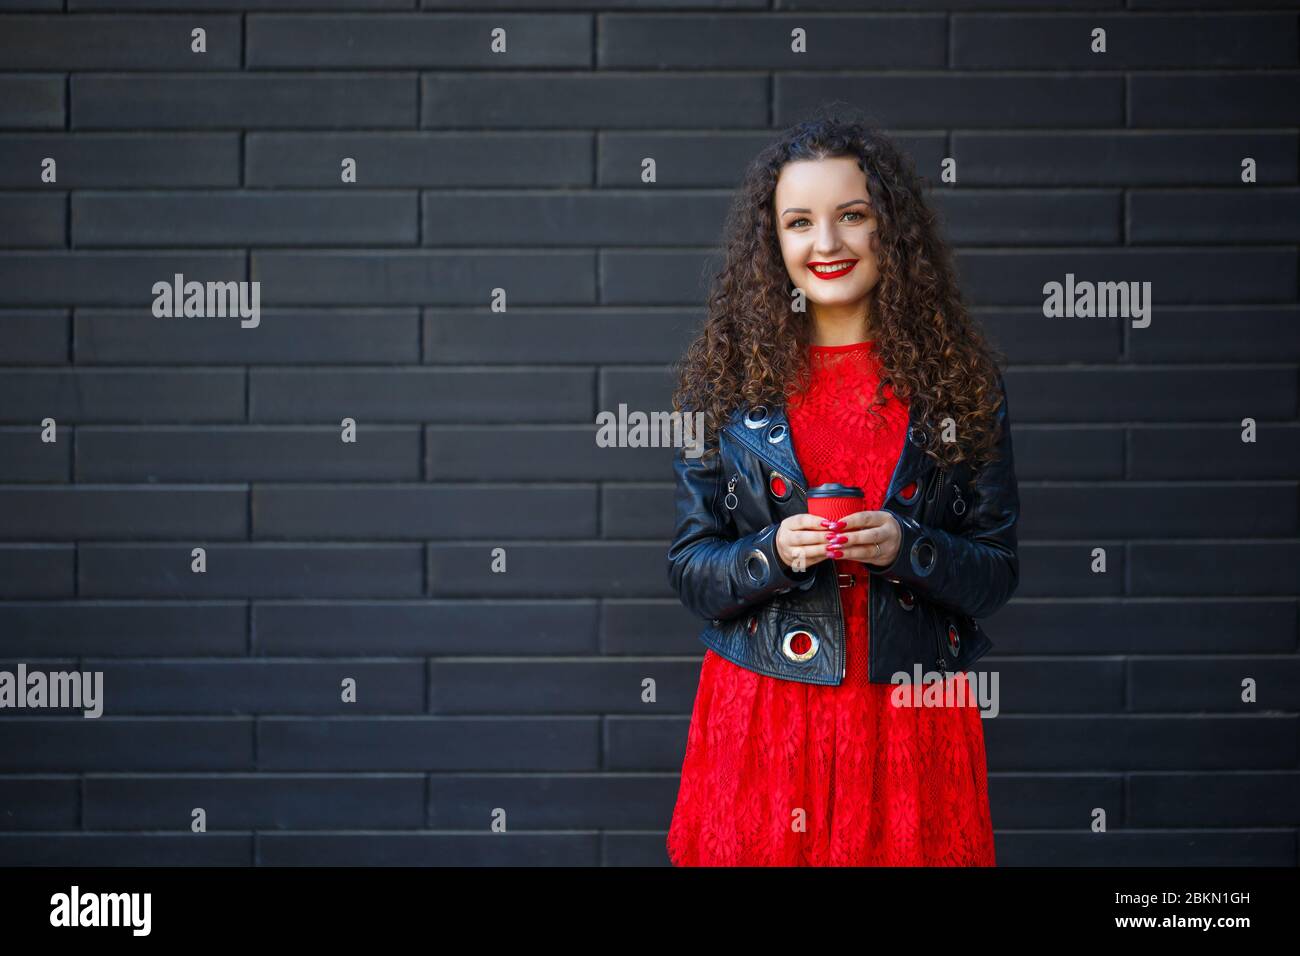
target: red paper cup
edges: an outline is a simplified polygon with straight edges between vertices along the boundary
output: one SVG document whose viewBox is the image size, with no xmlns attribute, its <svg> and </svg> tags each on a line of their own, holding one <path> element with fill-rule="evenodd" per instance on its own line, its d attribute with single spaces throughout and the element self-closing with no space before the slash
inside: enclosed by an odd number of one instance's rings
<svg viewBox="0 0 1300 956">
<path fill-rule="evenodd" d="M 864 510 L 865 496 L 862 488 L 835 483 L 825 483 L 810 489 L 807 494 L 807 504 L 809 513 L 831 520 L 839 520 L 850 514 Z"/>
</svg>

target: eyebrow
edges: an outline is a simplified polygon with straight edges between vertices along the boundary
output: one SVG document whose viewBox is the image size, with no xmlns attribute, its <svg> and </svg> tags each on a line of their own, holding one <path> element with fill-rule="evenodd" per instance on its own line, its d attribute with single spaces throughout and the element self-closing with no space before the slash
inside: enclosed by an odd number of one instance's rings
<svg viewBox="0 0 1300 956">
<path fill-rule="evenodd" d="M 870 205 L 866 199 L 854 199 L 836 206 L 835 209 L 842 209 L 852 205 L 860 203 Z M 791 212 L 806 213 L 812 213 L 810 209 L 798 207 L 789 207 L 780 214 L 784 215 Z"/>
</svg>

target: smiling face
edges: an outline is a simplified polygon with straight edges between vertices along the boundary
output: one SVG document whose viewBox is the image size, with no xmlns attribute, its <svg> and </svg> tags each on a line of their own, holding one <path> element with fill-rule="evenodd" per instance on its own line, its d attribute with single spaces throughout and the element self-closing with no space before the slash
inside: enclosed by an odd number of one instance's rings
<svg viewBox="0 0 1300 956">
<path fill-rule="evenodd" d="M 879 279 L 878 262 L 870 247 L 870 238 L 879 224 L 869 201 L 866 177 L 853 156 L 788 162 L 782 169 L 776 186 L 774 206 L 777 231 L 784 263 L 794 285 L 805 292 L 815 319 L 863 314 Z"/>
</svg>

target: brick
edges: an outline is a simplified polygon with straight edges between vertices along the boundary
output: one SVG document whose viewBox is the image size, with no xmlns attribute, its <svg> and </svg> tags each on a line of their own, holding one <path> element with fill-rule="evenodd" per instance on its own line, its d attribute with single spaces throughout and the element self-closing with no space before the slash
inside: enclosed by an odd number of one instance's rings
<svg viewBox="0 0 1300 956">
<path fill-rule="evenodd" d="M 655 362 L 672 363 L 682 354 L 699 323 L 699 314 L 692 310 L 632 310 L 593 308 L 550 310 L 517 308 L 501 314 L 479 309 L 430 308 L 423 310 L 423 338 L 426 362 L 444 364 L 486 364 L 550 362 L 578 362 L 607 365 L 612 364 Z"/>
<path fill-rule="evenodd" d="M 674 130 L 659 132 L 644 132 L 636 130 L 604 130 L 599 132 L 598 184 L 602 186 L 642 189 L 642 162 L 647 156 L 655 159 L 658 185 L 679 188 L 736 188 L 747 164 L 770 140 L 769 133 L 722 129 L 715 131 Z M 919 171 L 937 171 L 942 158 L 947 154 L 946 135 L 941 133 L 892 129 L 887 131 L 902 150 L 912 157 Z"/>
<path fill-rule="evenodd" d="M 416 82 L 414 74 L 365 75 L 319 73 L 307 76 L 266 73 L 231 73 L 204 76 L 183 76 L 172 74 L 73 74 L 70 80 L 71 109 L 76 129 L 127 129 L 141 127 L 153 129 L 266 129 L 288 124 L 300 129 L 379 128 L 414 128 L 416 124 Z"/>
<path fill-rule="evenodd" d="M 61 365 L 70 361 L 70 325 L 68 309 L 0 309 L 0 362 L 9 365 Z"/>
<path fill-rule="evenodd" d="M 82 656 L 228 657 L 243 654 L 248 644 L 247 601 L 154 602 L 73 600 L 69 601 L 8 601 L 0 605 L 0 634 L 4 635 L 2 647 L 7 654 L 53 653 Z"/>
<path fill-rule="evenodd" d="M 261 309 L 257 327 L 203 317 L 154 318 L 149 308 L 125 309 L 78 308 L 73 319 L 77 364 L 129 364 L 202 365 L 218 363 L 257 365 L 417 363 L 420 356 L 420 322 L 415 309 Z"/>
<path fill-rule="evenodd" d="M 251 132 L 245 136 L 245 184 L 252 186 L 276 186 L 352 188 L 341 182 L 341 159 L 355 159 L 359 184 L 367 188 L 390 187 L 564 187 L 589 185 L 593 181 L 592 134 L 584 132 L 465 131 L 305 133 Z M 529 163 L 518 163 L 518 155 L 528 155 Z"/>
<path fill-rule="evenodd" d="M 503 839 L 485 829 L 481 834 L 450 834 L 415 831 L 379 834 L 319 833 L 259 833 L 259 866 L 442 866 L 451 865 L 478 866 L 597 866 L 599 835 L 595 833 L 523 834 Z"/>
<path fill-rule="evenodd" d="M 79 783 L 75 778 L 63 777 L 12 776 L 0 779 L 0 832 L 7 831 L 77 829 L 79 820 Z"/>
<path fill-rule="evenodd" d="M 219 715 L 305 714 L 338 715 L 422 713 L 425 709 L 424 662 L 419 660 L 386 662 L 349 659 L 330 661 L 209 660 L 197 661 L 118 660 L 92 658 L 81 661 L 82 670 L 103 673 L 105 715 Z M 343 701 L 343 680 L 355 680 L 356 700 Z"/>
<path fill-rule="evenodd" d="M 579 14 L 499 15 L 494 12 L 491 16 L 384 13 L 364 18 L 348 15 L 250 13 L 246 18 L 247 66 L 251 68 L 372 68 L 467 69 L 490 70 L 504 68 L 549 67 L 587 68 L 593 18 Z M 503 54 L 492 50 L 491 31 L 500 27 L 507 33 L 507 51 Z"/>
<path fill-rule="evenodd" d="M 1124 79 L 1119 77 L 1039 73 L 998 76 L 952 72 L 882 73 L 844 73 L 827 79 L 814 74 L 792 73 L 778 75 L 773 79 L 775 122 L 779 127 L 798 122 L 804 113 L 829 98 L 867 104 L 877 125 L 897 128 L 963 127 L 968 128 L 1029 128 L 1040 126 L 1063 128 L 1124 126 Z"/>
<path fill-rule="evenodd" d="M 479 830 L 484 827 L 489 809 L 499 806 L 507 809 L 510 829 L 513 833 L 548 830 L 585 830 L 597 825 L 601 829 L 658 827 L 671 816 L 678 780 L 671 775 L 635 776 L 588 774 L 508 775 L 436 775 L 430 777 L 429 826 L 435 829 Z"/>
<path fill-rule="evenodd" d="M 1293 423 L 1257 422 L 1256 442 L 1242 441 L 1243 427 L 1237 422 L 1221 426 L 1136 426 L 1130 429 L 1129 451 L 1130 477 L 1139 480 L 1158 480 L 1267 479 L 1289 481 L 1300 471 L 1300 427 Z"/>
<path fill-rule="evenodd" d="M 223 190 L 199 192 L 134 192 L 129 194 L 86 191 L 73 195 L 71 218 L 73 237 L 78 247 L 133 246 L 331 245 L 412 245 L 419 237 L 418 211 L 414 192 L 366 190 L 351 192 L 296 191 L 283 194 Z"/>
<path fill-rule="evenodd" d="M 160 281 L 170 282 L 176 273 L 181 273 L 187 281 L 214 282 L 241 281 L 246 279 L 244 255 L 225 252 L 192 253 L 93 251 L 70 250 L 55 252 L 0 252 L 0 303 L 7 305 L 46 305 L 63 307 L 82 305 L 148 306 L 154 301 L 153 284 Z"/>
<path fill-rule="evenodd" d="M 615 480 L 662 475 L 665 468 L 672 469 L 670 448 L 603 447 L 597 443 L 597 425 L 587 425 L 538 425 L 514 428 L 510 427 L 431 426 L 425 429 L 426 471 L 430 479 L 440 481 L 481 480 L 506 481 L 570 481 Z M 513 449 L 511 456 L 501 455 L 502 446 Z"/>
<path fill-rule="evenodd" d="M 822 15 L 811 19 L 786 15 L 750 15 L 732 12 L 722 15 L 686 15 L 615 13 L 603 15 L 596 47 L 598 67 L 610 70 L 654 69 L 829 70 L 852 69 L 867 61 L 877 68 L 932 68 L 945 66 L 947 32 L 945 18 L 939 15 L 910 16 L 904 15 L 839 17 Z M 791 30 L 802 27 L 807 33 L 808 53 L 793 52 Z"/>
<path fill-rule="evenodd" d="M 1300 813 L 1300 772 L 1284 771 L 1249 771 L 1216 773 L 1172 772 L 1134 773 L 1128 779 L 1132 821 L 1139 827 L 1192 827 L 1221 828 L 1225 827 L 1294 826 Z"/>
<path fill-rule="evenodd" d="M 190 807 L 204 807 L 209 834 L 226 830 L 348 828 L 386 829 L 419 827 L 425 818 L 423 775 L 411 774 L 305 777 L 289 774 L 153 775 L 88 776 L 84 784 L 86 827 L 96 830 L 148 830 L 173 828 L 179 814 L 188 819 Z"/>
<path fill-rule="evenodd" d="M 77 431 L 76 475 L 79 481 L 118 482 L 161 481 L 177 482 L 196 481 L 418 480 L 420 476 L 420 434 L 417 428 L 377 426 L 366 431 L 365 455 L 357 453 L 357 446 L 341 443 L 339 429 L 330 427 L 254 426 L 184 428 L 84 426 Z"/>
<path fill-rule="evenodd" d="M 1300 97 L 1300 73 L 1267 70 L 1249 72 L 1202 74 L 1179 72 L 1131 76 L 1129 83 L 1128 125 L 1147 127 L 1242 127 L 1287 126 L 1295 120 L 1295 103 Z"/>
<path fill-rule="evenodd" d="M 250 370 L 250 417 L 257 422 L 340 422 L 344 416 L 356 419 L 360 430 L 367 424 L 446 421 L 484 423 L 510 421 L 540 422 L 592 419 L 590 375 L 585 369 L 525 368 L 484 371 L 406 367 L 339 371 L 328 369 Z"/>
<path fill-rule="evenodd" d="M 555 717 L 503 719 L 466 717 L 344 717 L 310 718 L 270 717 L 260 721 L 259 766 L 277 770 L 387 770 L 417 768 L 423 772 L 456 771 L 572 771 L 596 769 L 599 721 L 592 717 Z"/>
<path fill-rule="evenodd" d="M 135 15 L 107 15 L 87 14 L 72 16 L 60 15 L 7 15 L 0 37 L 0 59 L 8 68 L 34 70 L 95 70 L 164 69 L 180 71 L 239 69 L 241 54 L 240 18 L 233 15 L 206 15 L 198 25 L 192 17 L 163 14 Z M 191 31 L 200 25 L 206 32 L 206 53 L 193 52 Z"/>
<path fill-rule="evenodd" d="M 1090 245 L 1114 244 L 1121 239 L 1122 217 L 1120 194 L 1112 190 L 1057 192 L 1030 190 L 944 190 L 933 191 L 933 203 L 942 219 L 944 232 L 950 242 L 962 245 L 1027 245 L 1031 244 Z"/>
<path fill-rule="evenodd" d="M 1296 594 L 1296 569 L 1300 556 L 1300 541 L 1291 540 L 1227 541 L 1208 549 L 1198 542 L 1134 542 L 1129 545 L 1131 559 L 1129 571 L 1131 593 L 1144 595 L 1197 596 L 1220 591 L 1243 597 L 1282 597 Z M 1231 583 L 1225 588 L 1223 569 L 1225 564 L 1232 568 Z"/>
<path fill-rule="evenodd" d="M 6 223 L 6 229 L 0 239 L 0 246 L 13 248 L 28 247 L 62 247 L 69 242 L 66 225 L 68 196 L 65 192 L 36 193 L 31 191 L 0 194 L 0 219 Z"/>
<path fill-rule="evenodd" d="M 96 718 L 70 717 L 26 717 L 7 721 L 7 733 L 0 737 L 0 770 L 89 772 L 94 770 L 117 772 L 140 770 L 249 770 L 253 768 L 253 720 L 244 717 L 206 718 L 171 716 L 164 718 L 117 718 L 106 715 Z"/>
<path fill-rule="evenodd" d="M 469 661 L 434 661 L 429 664 L 430 712 L 438 714 L 526 714 L 543 715 L 616 713 L 660 716 L 666 713 L 689 713 L 699 679 L 699 662 L 620 658 L 615 660 L 594 660 L 514 661 L 507 663 Z M 644 680 L 655 680 L 656 702 L 643 702 Z"/>
<path fill-rule="evenodd" d="M 435 246 L 478 246 L 534 244 L 552 247 L 606 245 L 661 245 L 706 244 L 713 241 L 729 200 L 727 194 L 659 190 L 653 191 L 603 190 L 584 192 L 519 193 L 499 190 L 490 192 L 464 191 L 449 193 L 427 191 L 422 194 L 423 244 Z"/>
<path fill-rule="evenodd" d="M 485 256 L 479 253 L 390 250 L 359 252 L 341 250 L 325 252 L 263 251 L 252 253 L 252 279 L 262 281 L 266 303 L 293 305 L 327 304 L 332 305 L 488 305 L 494 288 L 506 289 L 508 304 L 588 304 L 595 301 L 595 264 L 589 251 L 506 253 Z M 0 277 L 4 274 L 0 258 Z"/>
<path fill-rule="evenodd" d="M 11 422 L 40 421 L 49 416 L 62 426 L 86 422 L 222 422 L 245 420 L 245 375 L 242 369 L 199 369 L 187 371 L 133 369 L 70 368 L 66 369 L 17 369 L 0 378 L 0 420 Z"/>
<path fill-rule="evenodd" d="M 1294 649 L 1297 620 L 1297 601 L 1283 597 L 1273 599 L 1161 595 L 1072 600 L 1051 596 L 1040 599 L 1015 599 L 997 614 L 998 630 L 990 657 L 1000 654 L 1109 654 L 1284 653 Z M 1045 644 L 1040 637 L 1049 627 L 1053 633 L 1051 645 Z M 1108 576 L 1116 573 L 1113 559 L 1108 564 Z"/>
<path fill-rule="evenodd" d="M 662 596 L 670 592 L 664 571 L 664 545 L 622 541 L 596 543 L 507 541 L 504 537 L 484 544 L 440 543 L 429 545 L 430 593 L 441 596 L 550 596 Z M 490 549 L 499 546 L 506 549 L 507 572 L 494 574 L 490 568 Z"/>
<path fill-rule="evenodd" d="M 1145 657 L 1127 662 L 1131 709 L 1136 712 L 1254 713 L 1261 709 L 1272 711 L 1294 711 L 1300 708 L 1300 693 L 1296 689 L 1295 674 L 1300 661 L 1295 655 L 1267 657 L 1263 656 L 1237 657 L 1222 655 L 1199 657 L 1183 654 L 1176 658 Z M 1254 702 L 1243 701 L 1243 683 L 1249 679 L 1257 683 L 1258 700 Z"/>
<path fill-rule="evenodd" d="M 595 488 L 589 485 L 534 487 L 507 487 L 472 484 L 371 485 L 344 487 L 321 485 L 255 485 L 252 499 L 253 533 L 258 539 L 405 540 L 463 538 L 536 538 L 546 540 L 590 536 L 595 533 L 594 506 Z"/>
<path fill-rule="evenodd" d="M 154 485 L 132 487 L 81 485 L 25 488 L 18 486 L 0 487 L 0 536 L 12 540 L 39 538 L 47 540 L 98 540 L 128 537 L 143 540 L 174 538 L 216 539 L 245 537 L 248 531 L 247 492 L 244 488 L 213 485 L 191 488 Z"/>
<path fill-rule="evenodd" d="M 420 127 L 481 126 L 505 129 L 548 129 L 594 126 L 619 129 L 669 126 L 685 128 L 760 126 L 767 123 L 767 79 L 759 74 L 734 76 L 680 73 L 664 75 L 651 72 L 573 73 L 522 73 L 509 75 L 436 73 L 421 75 Z"/>
<path fill-rule="evenodd" d="M 190 832 L 145 834 L 69 833 L 0 836 L 0 865 L 15 866 L 111 867 L 124 866 L 144 867 L 155 866 L 250 866 L 253 861 L 253 838 L 251 834 L 211 834 L 197 840 Z"/>
<path fill-rule="evenodd" d="M 492 600 L 322 601 L 258 601 L 253 603 L 254 654 L 293 656 L 350 656 L 355 654 L 409 656 L 453 655 L 471 647 L 475 656 L 514 655 L 544 651 L 553 654 L 595 653 L 598 640 L 597 601 L 580 599 Z"/>
<path fill-rule="evenodd" d="M 199 540 L 162 544 L 85 544 L 78 548 L 78 593 L 86 597 L 131 598 L 368 597 L 408 597 L 422 594 L 422 558 L 418 545 L 354 545 L 215 542 L 207 547 L 207 572 L 191 572 L 191 549 L 204 544 Z"/>
<path fill-rule="evenodd" d="M 65 92 L 65 77 L 34 75 L 0 75 L 0 126 L 9 129 L 60 129 L 64 127 L 68 108 Z"/>
<path fill-rule="evenodd" d="M 71 476 L 72 442 L 44 442 L 41 438 L 43 429 L 39 427 L 0 427 L 0 482 L 16 483 L 37 482 L 56 484 L 68 481 Z"/>
<path fill-rule="evenodd" d="M 71 544 L 21 544 L 7 545 L 0 542 L 0 599 L 68 597 L 75 593 L 75 574 L 76 546 Z"/>
<path fill-rule="evenodd" d="M 1248 188 L 1233 190 L 1135 190 L 1128 193 L 1125 214 L 1130 242 L 1135 243 L 1275 243 L 1300 241 L 1300 188 Z"/>
<path fill-rule="evenodd" d="M 1110 129 L 1069 131 L 956 131 L 952 134 L 953 154 L 958 162 L 959 184 L 1019 186 L 1042 185 L 1113 185 L 1130 187 L 1172 185 L 1240 185 L 1242 157 L 1254 157 L 1268 183 L 1295 183 L 1297 172 L 1297 135 L 1288 131 L 1183 131 Z"/>
<path fill-rule="evenodd" d="M 44 133 L 0 134 L 0 184 L 7 188 L 38 188 L 42 160 L 48 157 L 57 161 L 57 187 L 65 190 L 90 188 L 237 187 L 240 183 L 240 145 L 238 133 L 141 133 L 48 132 Z"/>
<path fill-rule="evenodd" d="M 957 68 L 1119 70 L 1258 68 L 1297 65 L 1295 17 L 1254 13 L 1187 16 L 1064 15 L 1055 11 L 1052 15 L 988 14 L 954 14 L 951 18 L 952 66 Z M 1106 30 L 1106 53 L 1092 52 L 1094 29 Z"/>
</svg>

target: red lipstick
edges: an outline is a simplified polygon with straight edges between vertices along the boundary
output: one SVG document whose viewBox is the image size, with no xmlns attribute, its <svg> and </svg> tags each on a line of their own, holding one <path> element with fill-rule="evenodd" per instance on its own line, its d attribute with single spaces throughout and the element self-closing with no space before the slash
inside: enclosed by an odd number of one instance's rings
<svg viewBox="0 0 1300 956">
<path fill-rule="evenodd" d="M 845 259 L 826 262 L 808 262 L 809 271 L 820 279 L 826 280 L 838 278 L 848 274 L 857 265 L 858 259 Z M 831 271 L 819 272 L 813 266 L 835 266 L 840 267 Z"/>
</svg>

